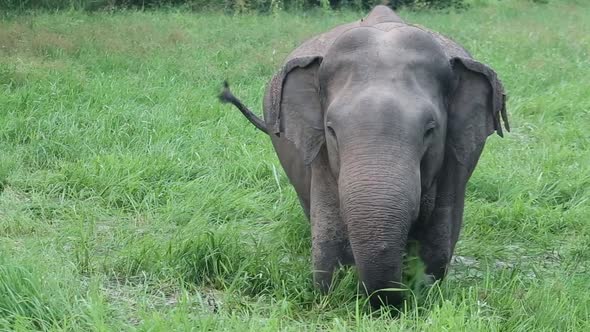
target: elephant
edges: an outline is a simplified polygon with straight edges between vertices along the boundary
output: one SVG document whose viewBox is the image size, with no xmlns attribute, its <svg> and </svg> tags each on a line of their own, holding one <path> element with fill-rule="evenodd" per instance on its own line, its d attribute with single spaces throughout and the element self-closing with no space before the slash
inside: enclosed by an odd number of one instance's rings
<svg viewBox="0 0 590 332">
<path fill-rule="evenodd" d="M 403 292 L 397 291 L 402 285 L 403 258 L 410 242 L 418 244 L 418 256 L 424 264 L 424 272 L 432 281 L 443 280 L 456 245 L 462 224 L 466 185 L 477 164 L 487 138 L 495 132 L 503 138 L 502 119 L 505 130 L 510 131 L 505 105 L 506 95 L 500 79 L 490 67 L 476 60 L 459 44 L 436 32 L 404 22 L 390 7 L 375 6 L 364 19 L 335 27 L 304 42 L 287 57 L 282 67 L 268 83 L 263 102 L 264 121 L 258 117 L 231 92 L 227 83 L 219 97 L 222 102 L 233 104 L 259 129 L 269 136 L 281 164 L 311 225 L 311 254 L 314 284 L 323 292 L 329 291 L 335 270 L 343 265 L 354 265 L 372 307 L 399 306 L 404 298 Z"/>
</svg>

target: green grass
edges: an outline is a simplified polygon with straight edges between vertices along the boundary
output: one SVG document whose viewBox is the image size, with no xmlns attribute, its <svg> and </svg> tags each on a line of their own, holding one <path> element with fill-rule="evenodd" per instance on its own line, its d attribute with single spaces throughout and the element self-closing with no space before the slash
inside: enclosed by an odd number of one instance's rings
<svg viewBox="0 0 590 332">
<path fill-rule="evenodd" d="M 590 331 L 590 224 L 590 33 L 590 6 L 584 1 L 553 1 L 548 5 L 516 0 L 497 2 L 486 1 L 463 13 L 401 12 L 402 17 L 450 35 L 499 72 L 509 95 L 508 106 L 513 131 L 504 138 L 491 137 L 470 183 L 463 232 L 449 278 L 428 294 L 419 294 L 397 318 L 368 311 L 363 297 L 356 297 L 355 270 L 342 271 L 334 292 L 322 297 L 311 287 L 310 229 L 267 138 L 251 126 L 236 110 L 219 104 L 215 96 L 225 77 L 248 106 L 260 112 L 264 85 L 291 49 L 309 36 L 361 16 L 357 13 L 257 16 L 229 16 L 168 11 L 84 14 L 76 12 L 6 16 L 0 23 L 0 330 L 223 330 L 290 331 L 311 330 L 520 331 Z"/>
</svg>

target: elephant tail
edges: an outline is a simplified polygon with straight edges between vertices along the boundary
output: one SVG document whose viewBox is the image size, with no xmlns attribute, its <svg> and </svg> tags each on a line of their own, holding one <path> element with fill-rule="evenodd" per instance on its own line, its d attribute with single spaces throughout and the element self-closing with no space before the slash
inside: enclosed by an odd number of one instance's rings
<svg viewBox="0 0 590 332">
<path fill-rule="evenodd" d="M 268 135 L 268 132 L 266 126 L 263 120 L 257 116 L 251 111 L 236 97 L 232 93 L 229 88 L 229 85 L 227 81 L 224 81 L 224 86 L 223 90 L 219 95 L 219 100 L 223 103 L 230 103 L 237 107 L 240 111 L 248 120 L 251 123 L 257 128 Z"/>
</svg>

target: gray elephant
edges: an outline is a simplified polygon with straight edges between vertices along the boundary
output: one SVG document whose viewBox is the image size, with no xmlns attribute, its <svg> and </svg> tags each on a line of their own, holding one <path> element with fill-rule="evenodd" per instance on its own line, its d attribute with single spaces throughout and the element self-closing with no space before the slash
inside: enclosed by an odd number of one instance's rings
<svg viewBox="0 0 590 332">
<path fill-rule="evenodd" d="M 232 103 L 258 128 L 268 134 L 284 169 L 299 198 L 312 229 L 312 257 L 315 283 L 324 291 L 330 287 L 334 270 L 341 264 L 356 264 L 361 281 L 374 307 L 400 304 L 403 294 L 390 288 L 400 288 L 403 259 L 409 241 L 419 243 L 419 255 L 425 265 L 426 273 L 436 280 L 443 278 L 457 242 L 462 222 L 466 184 L 476 165 L 488 136 L 495 132 L 502 136 L 501 116 L 509 131 L 505 107 L 505 96 L 501 82 L 491 68 L 473 59 L 467 51 L 455 42 L 435 32 L 403 22 L 389 7 L 377 6 L 364 19 L 340 26 L 306 41 L 289 55 L 280 71 L 269 81 L 264 100 L 264 121 L 257 117 L 230 92 L 227 84 L 220 97 L 221 101 Z"/>
</svg>

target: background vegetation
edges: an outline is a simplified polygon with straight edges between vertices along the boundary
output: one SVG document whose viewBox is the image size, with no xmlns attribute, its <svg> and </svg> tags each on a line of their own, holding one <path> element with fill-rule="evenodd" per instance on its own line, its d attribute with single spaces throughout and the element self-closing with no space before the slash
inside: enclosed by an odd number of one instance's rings
<svg viewBox="0 0 590 332">
<path fill-rule="evenodd" d="M 366 312 L 363 297 L 355 297 L 356 279 L 353 270 L 343 271 L 335 290 L 325 297 L 316 293 L 311 284 L 309 227 L 268 140 L 232 108 L 220 105 L 215 97 L 224 78 L 231 80 L 234 92 L 259 113 L 265 84 L 290 50 L 309 36 L 360 17 L 360 13 L 346 12 L 257 15 L 198 14 L 177 10 L 86 14 L 75 11 L 10 15 L 0 21 L 0 330 L 188 330 L 275 331 L 279 330 L 552 331 L 590 331 L 590 263 L 590 132 L 588 128 L 590 113 L 590 4 L 585 1 L 559 1 L 550 6 L 515 1 L 484 2 L 464 12 L 399 12 L 406 19 L 446 33 L 465 45 L 477 58 L 493 67 L 505 83 L 513 131 L 504 138 L 491 137 L 469 186 L 463 232 L 449 278 L 427 296 L 419 293 L 398 318 Z"/>
<path fill-rule="evenodd" d="M 97 10 L 108 10 L 124 8 L 139 8 L 143 9 L 167 7 L 178 7 L 189 8 L 196 11 L 211 10 L 223 10 L 237 12 L 274 12 L 285 9 L 292 10 L 306 10 L 317 7 L 326 10 L 342 8 L 364 10 L 378 4 L 386 4 L 394 8 L 405 6 L 416 8 L 423 8 L 430 7 L 435 8 L 462 7 L 464 0 L 220 0 L 91 0 L 0 0 L 0 8 L 14 10 L 41 9 L 83 9 L 92 11 Z"/>
</svg>

